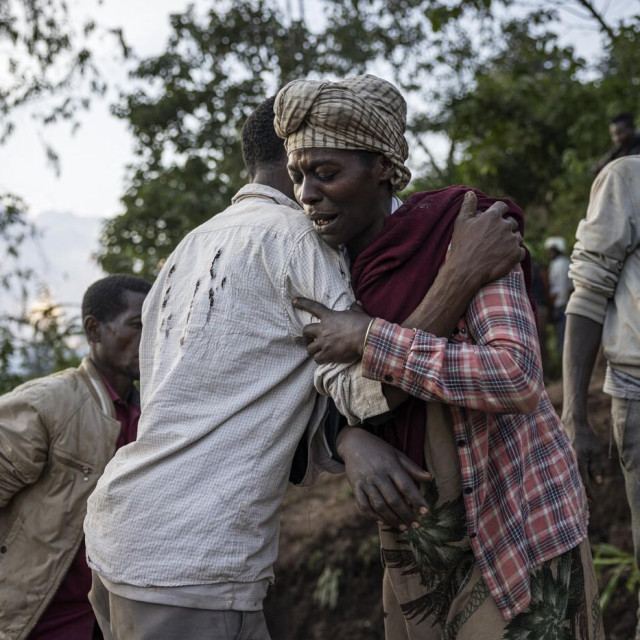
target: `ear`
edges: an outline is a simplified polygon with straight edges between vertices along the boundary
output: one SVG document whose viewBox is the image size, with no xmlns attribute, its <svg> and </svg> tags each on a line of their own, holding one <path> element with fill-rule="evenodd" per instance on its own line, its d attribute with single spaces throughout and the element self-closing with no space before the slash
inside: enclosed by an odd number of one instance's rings
<svg viewBox="0 0 640 640">
<path fill-rule="evenodd" d="M 384 155 L 380 154 L 378 157 L 379 169 L 379 178 L 380 182 L 390 182 L 393 176 L 395 171 L 395 167 L 393 163 Z"/>
<path fill-rule="evenodd" d="M 84 318 L 83 323 L 84 331 L 89 343 L 101 343 L 100 332 L 100 321 L 92 315 L 89 315 Z"/>
</svg>

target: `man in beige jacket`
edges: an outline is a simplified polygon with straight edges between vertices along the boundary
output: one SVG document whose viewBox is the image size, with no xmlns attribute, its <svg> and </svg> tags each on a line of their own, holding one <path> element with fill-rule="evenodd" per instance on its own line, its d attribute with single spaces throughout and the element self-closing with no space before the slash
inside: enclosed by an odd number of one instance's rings
<svg viewBox="0 0 640 640">
<path fill-rule="evenodd" d="M 566 308 L 567 322 L 563 361 L 564 385 L 563 422 L 572 436 L 582 476 L 588 492 L 592 482 L 601 483 L 603 474 L 601 442 L 590 428 L 587 411 L 588 386 L 601 341 L 607 362 L 604 391 L 612 397 L 612 429 L 625 479 L 626 490 L 632 516 L 632 531 L 636 560 L 640 562 L 640 154 L 618 159 L 607 165 L 594 181 L 586 217 L 579 225 L 569 274 L 576 288 Z M 634 638 L 640 640 L 640 624 Z"/>
<path fill-rule="evenodd" d="M 145 279 L 125 275 L 112 275 L 95 282 L 84 295 L 82 307 L 83 323 L 91 353 L 78 367 L 27 382 L 0 398 L 0 586 L 0 640 L 90 640 L 101 637 L 87 595 L 91 585 L 91 574 L 86 562 L 82 526 L 86 511 L 86 501 L 115 450 L 135 439 L 140 412 L 138 394 L 133 382 L 139 378 L 139 348 L 142 304 L 151 286 Z"/>
</svg>

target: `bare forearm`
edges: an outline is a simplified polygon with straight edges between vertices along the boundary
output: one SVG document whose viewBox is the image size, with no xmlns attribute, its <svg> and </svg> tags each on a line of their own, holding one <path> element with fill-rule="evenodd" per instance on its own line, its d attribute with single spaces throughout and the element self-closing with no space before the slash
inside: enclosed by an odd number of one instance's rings
<svg viewBox="0 0 640 640">
<path fill-rule="evenodd" d="M 588 388 L 600 344 L 602 331 L 602 325 L 586 317 L 568 313 L 563 356 L 563 416 L 573 416 L 573 421 L 586 422 Z"/>
<path fill-rule="evenodd" d="M 463 316 L 473 297 L 478 290 L 481 284 L 473 274 L 469 273 L 469 267 L 458 267 L 456 262 L 452 258 L 444 264 L 426 296 L 414 311 L 401 325 L 406 328 L 416 328 L 439 337 L 448 337 L 455 328 L 459 320 Z"/>
</svg>

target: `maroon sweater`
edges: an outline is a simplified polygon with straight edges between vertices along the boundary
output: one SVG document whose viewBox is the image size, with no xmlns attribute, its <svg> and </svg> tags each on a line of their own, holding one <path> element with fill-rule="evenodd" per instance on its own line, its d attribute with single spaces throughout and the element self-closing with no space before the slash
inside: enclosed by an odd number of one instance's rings
<svg viewBox="0 0 640 640">
<path fill-rule="evenodd" d="M 461 207 L 465 193 L 472 189 L 462 186 L 454 186 L 439 190 L 414 194 L 386 220 L 383 230 L 359 256 L 352 265 L 352 286 L 357 300 L 361 302 L 368 315 L 400 324 L 413 312 L 431 287 L 446 256 L 453 233 L 454 224 Z M 425 413 L 423 401 L 411 398 L 395 410 L 393 420 L 385 429 L 384 438 L 420 465 L 424 465 Z M 476 193 L 479 211 L 485 210 L 500 199 L 508 206 L 508 215 L 517 220 L 520 232 L 524 236 L 524 220 L 522 210 L 509 200 L 492 198 L 473 188 Z M 522 264 L 527 290 L 531 292 L 531 262 L 528 251 Z"/>
</svg>

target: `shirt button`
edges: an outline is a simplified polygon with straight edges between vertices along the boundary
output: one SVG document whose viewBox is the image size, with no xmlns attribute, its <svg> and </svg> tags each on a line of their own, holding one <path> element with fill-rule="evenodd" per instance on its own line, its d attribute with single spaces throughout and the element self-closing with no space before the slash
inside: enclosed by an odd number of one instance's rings
<svg viewBox="0 0 640 640">
<path fill-rule="evenodd" d="M 469 487 L 466 487 L 464 490 L 465 494 L 468 494 L 466 495 L 473 493 L 473 488 Z"/>
<path fill-rule="evenodd" d="M 393 376 L 389 374 L 386 374 L 384 377 L 385 382 L 389 383 L 393 382 Z"/>
<path fill-rule="evenodd" d="M 0 553 L 4 554 L 5 553 L 7 552 L 7 547 L 3 545 L 3 546 L 0 547 Z"/>
<path fill-rule="evenodd" d="M 477 533 L 473 532 L 469 534 L 469 538 L 473 539 L 477 537 Z"/>
<path fill-rule="evenodd" d="M 463 439 L 461 439 L 457 441 L 457 446 L 461 448 L 467 445 L 467 441 Z"/>
</svg>

